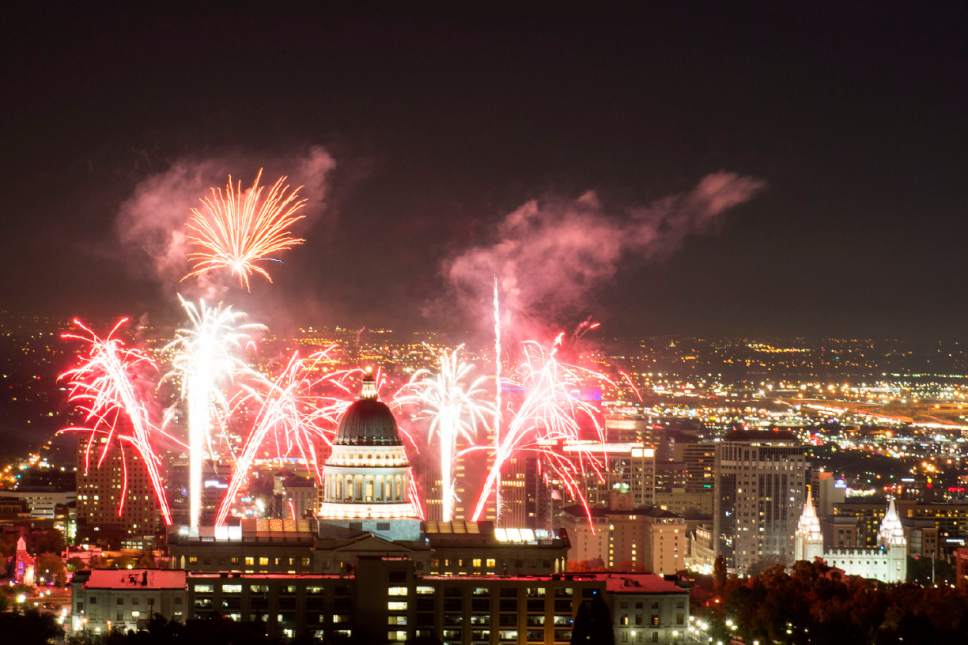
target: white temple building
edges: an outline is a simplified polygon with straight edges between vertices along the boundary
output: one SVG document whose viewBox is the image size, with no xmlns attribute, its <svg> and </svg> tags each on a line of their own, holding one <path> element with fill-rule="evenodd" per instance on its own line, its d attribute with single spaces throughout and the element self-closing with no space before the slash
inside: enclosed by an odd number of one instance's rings
<svg viewBox="0 0 968 645">
<path fill-rule="evenodd" d="M 813 504 L 812 495 L 808 487 L 808 495 L 795 534 L 795 559 L 809 561 L 820 558 L 830 566 L 843 570 L 849 575 L 854 575 L 886 582 L 905 582 L 907 573 L 907 541 L 892 498 L 889 502 L 889 506 L 878 532 L 878 546 L 874 548 L 849 548 L 825 550 L 820 523 Z"/>
</svg>

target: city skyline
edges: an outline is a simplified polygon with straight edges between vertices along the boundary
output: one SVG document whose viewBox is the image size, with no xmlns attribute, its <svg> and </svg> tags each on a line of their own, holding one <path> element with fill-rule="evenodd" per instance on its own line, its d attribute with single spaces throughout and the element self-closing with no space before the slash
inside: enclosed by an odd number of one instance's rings
<svg viewBox="0 0 968 645">
<path fill-rule="evenodd" d="M 963 642 L 968 635 L 968 307 L 957 278 L 968 269 L 962 153 L 967 144 L 965 7 L 621 4 L 590 7 L 534 4 L 473 15 L 469 7 L 210 5 L 133 8 L 17 5 L 5 13 L 3 86 L 9 91 L 0 160 L 0 251 L 7 268 L 0 283 L 0 628 L 24 643 L 407 643 L 411 645 L 750 644 Z"/>
</svg>

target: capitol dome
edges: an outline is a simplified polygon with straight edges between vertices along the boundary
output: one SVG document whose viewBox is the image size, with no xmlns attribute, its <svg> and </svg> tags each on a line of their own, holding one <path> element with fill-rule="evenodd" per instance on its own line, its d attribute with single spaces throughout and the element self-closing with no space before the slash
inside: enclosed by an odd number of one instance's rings
<svg viewBox="0 0 968 645">
<path fill-rule="evenodd" d="M 339 424 L 334 444 L 346 446 L 389 446 L 402 445 L 398 432 L 396 420 L 388 406 L 374 398 L 361 398 L 349 406 Z"/>
<path fill-rule="evenodd" d="M 377 390 L 373 378 L 369 376 L 363 379 L 361 397 L 347 408 L 339 424 L 330 455 L 323 466 L 321 500 L 317 516 L 322 531 L 329 524 L 371 533 L 392 540 L 414 540 L 418 538 L 420 524 L 415 503 L 411 496 L 411 467 L 399 435 L 397 423 L 389 407 L 377 399 Z"/>
</svg>

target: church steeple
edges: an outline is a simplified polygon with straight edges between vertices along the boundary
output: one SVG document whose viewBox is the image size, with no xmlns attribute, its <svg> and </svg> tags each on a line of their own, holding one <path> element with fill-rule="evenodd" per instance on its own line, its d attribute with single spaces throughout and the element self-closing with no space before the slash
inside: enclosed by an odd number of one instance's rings
<svg viewBox="0 0 968 645">
<path fill-rule="evenodd" d="M 881 523 L 878 535 L 878 542 L 885 547 L 896 546 L 906 546 L 907 544 L 903 528 L 895 507 L 895 502 L 892 497 L 889 502 L 889 507 Z"/>
<path fill-rule="evenodd" d="M 823 538 L 819 520 L 812 499 L 812 488 L 807 486 L 807 496 L 794 537 L 795 541 L 795 559 L 810 561 L 817 557 L 823 557 Z"/>
</svg>

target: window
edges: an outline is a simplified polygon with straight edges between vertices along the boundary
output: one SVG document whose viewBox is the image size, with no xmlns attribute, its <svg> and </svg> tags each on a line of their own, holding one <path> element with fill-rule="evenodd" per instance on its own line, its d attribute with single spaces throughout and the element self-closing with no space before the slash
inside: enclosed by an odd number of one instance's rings
<svg viewBox="0 0 968 645">
<path fill-rule="evenodd" d="M 435 588 L 431 586 L 417 586 L 415 591 L 417 595 L 431 595 L 435 593 Z"/>
<path fill-rule="evenodd" d="M 389 587 L 387 591 L 388 596 L 406 596 L 408 592 L 407 587 L 397 586 Z"/>
<path fill-rule="evenodd" d="M 267 585 L 250 585 L 250 592 L 255 593 L 268 593 L 269 589 Z"/>
<path fill-rule="evenodd" d="M 118 597 L 117 600 L 117 605 L 122 605 L 124 604 L 124 600 L 122 597 Z"/>
<path fill-rule="evenodd" d="M 487 568 L 492 568 L 496 567 L 496 560 L 493 558 L 487 558 L 486 563 Z"/>
<path fill-rule="evenodd" d="M 403 601 L 387 601 L 387 607 L 388 611 L 407 611 L 407 602 Z"/>
<path fill-rule="evenodd" d="M 254 564 L 254 557 L 252 556 L 246 556 L 244 559 L 245 564 L 249 566 L 253 566 Z"/>
<path fill-rule="evenodd" d="M 259 556 L 259 565 L 262 566 L 268 566 L 269 562 L 269 558 L 265 556 L 261 556 L 260 558 Z"/>
<path fill-rule="evenodd" d="M 404 615 L 389 615 L 388 618 L 388 624 L 393 625 L 407 625 L 407 617 Z"/>
<path fill-rule="evenodd" d="M 211 593 L 214 589 L 213 585 L 203 585 L 199 584 L 194 587 L 195 593 Z"/>
<path fill-rule="evenodd" d="M 480 558 L 474 558 L 472 561 L 472 566 L 475 568 L 480 568 L 482 565 L 482 559 Z"/>
<path fill-rule="evenodd" d="M 222 593 L 242 593 L 242 584 L 222 584 Z"/>
</svg>

